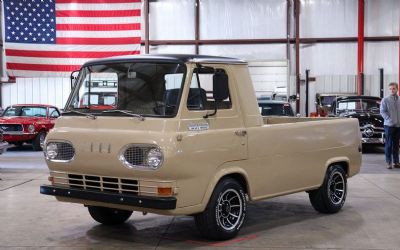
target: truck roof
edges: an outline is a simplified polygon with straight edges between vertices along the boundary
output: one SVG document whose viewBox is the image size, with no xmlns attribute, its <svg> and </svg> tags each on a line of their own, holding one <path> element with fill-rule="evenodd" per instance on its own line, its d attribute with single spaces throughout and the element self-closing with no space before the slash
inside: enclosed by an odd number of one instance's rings
<svg viewBox="0 0 400 250">
<path fill-rule="evenodd" d="M 82 67 L 93 65 L 114 63 L 118 63 L 130 61 L 151 62 L 158 61 L 176 63 L 184 63 L 188 62 L 199 63 L 207 63 L 216 64 L 220 63 L 227 64 L 242 64 L 246 66 L 247 62 L 239 59 L 226 57 L 212 56 L 203 55 L 185 54 L 151 54 L 149 55 L 135 55 L 119 56 L 99 59 L 90 61 L 85 63 Z"/>
</svg>

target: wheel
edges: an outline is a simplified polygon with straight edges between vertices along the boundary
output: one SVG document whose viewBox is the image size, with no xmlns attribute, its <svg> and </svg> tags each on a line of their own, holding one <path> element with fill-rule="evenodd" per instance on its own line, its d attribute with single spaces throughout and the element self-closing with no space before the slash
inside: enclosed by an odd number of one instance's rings
<svg viewBox="0 0 400 250">
<path fill-rule="evenodd" d="M 244 189 L 238 182 L 231 178 L 227 178 L 220 181 L 217 185 L 213 193 L 205 210 L 201 213 L 195 215 L 195 219 L 196 225 L 203 237 L 213 240 L 226 240 L 235 237 L 239 231 L 243 223 L 246 212 L 246 201 Z"/>
<path fill-rule="evenodd" d="M 40 131 L 35 138 L 32 143 L 33 150 L 35 151 L 39 151 L 43 150 L 45 138 L 46 138 L 46 132 L 42 131 Z"/>
<path fill-rule="evenodd" d="M 96 221 L 102 224 L 109 225 L 116 225 L 124 223 L 130 217 L 133 212 L 131 211 L 117 209 L 111 208 L 92 206 L 88 206 L 88 210 L 92 218 Z"/>
<path fill-rule="evenodd" d="M 338 212 L 344 205 L 347 193 L 347 181 L 346 174 L 343 168 L 337 165 L 333 165 L 328 168 L 324 181 L 321 187 L 315 190 L 309 191 L 309 198 L 311 203 L 315 210 L 321 213 L 325 213 L 330 214 Z"/>
</svg>

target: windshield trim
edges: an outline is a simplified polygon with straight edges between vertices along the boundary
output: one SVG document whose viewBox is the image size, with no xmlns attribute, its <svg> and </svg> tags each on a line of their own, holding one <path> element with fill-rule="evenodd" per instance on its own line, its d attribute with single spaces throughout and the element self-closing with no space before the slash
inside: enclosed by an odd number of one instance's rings
<svg viewBox="0 0 400 250">
<path fill-rule="evenodd" d="M 144 117 L 165 118 L 173 118 L 177 116 L 179 112 L 183 91 L 187 76 L 188 68 L 186 64 L 182 62 L 169 60 L 133 60 L 125 60 L 118 61 L 111 61 L 108 63 L 101 61 L 104 63 L 85 64 L 82 66 L 76 79 L 76 83 L 68 98 L 68 99 L 64 108 L 65 111 L 69 111 L 78 110 L 84 113 L 92 114 L 98 116 L 122 116 L 131 117 L 130 115 L 121 113 L 114 112 L 106 113 L 101 112 L 105 110 L 92 110 L 89 108 L 71 108 L 71 105 L 75 96 L 84 82 L 84 81 L 80 79 L 83 75 L 83 70 L 88 70 L 89 67 L 93 66 L 124 63 L 147 63 L 174 64 L 178 65 L 183 66 L 183 70 L 181 84 L 176 107 L 174 114 L 168 115 L 139 114 Z M 61 116 L 78 116 L 72 113 L 68 113 L 64 114 L 62 112 Z M 87 112 L 92 111 L 94 112 Z"/>
</svg>

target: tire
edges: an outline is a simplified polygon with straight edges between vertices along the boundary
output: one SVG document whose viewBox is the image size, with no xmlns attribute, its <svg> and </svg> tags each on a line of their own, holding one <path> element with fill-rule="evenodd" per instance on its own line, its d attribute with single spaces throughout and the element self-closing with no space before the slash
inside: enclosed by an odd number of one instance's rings
<svg viewBox="0 0 400 250">
<path fill-rule="evenodd" d="M 231 178 L 223 179 L 217 184 L 206 208 L 203 212 L 195 215 L 195 221 L 198 229 L 203 237 L 213 240 L 227 240 L 235 237 L 239 231 L 245 218 L 246 210 L 246 198 L 244 189 L 238 182 Z"/>
<path fill-rule="evenodd" d="M 40 131 L 34 139 L 32 143 L 33 150 L 36 151 L 42 151 L 43 149 L 44 141 L 46 136 L 46 132 L 42 131 Z"/>
<path fill-rule="evenodd" d="M 131 211 L 117 209 L 102 207 L 92 206 L 88 206 L 88 210 L 92 218 L 96 221 L 102 224 L 107 225 L 116 225 L 124 223 L 125 221 L 129 219 L 133 212 Z"/>
<path fill-rule="evenodd" d="M 347 193 L 347 181 L 346 174 L 342 166 L 337 165 L 333 165 L 328 168 L 325 176 L 324 181 L 321 187 L 315 190 L 309 191 L 309 198 L 311 203 L 315 210 L 321 213 L 331 214 L 336 213 L 342 208 L 345 202 Z"/>
</svg>

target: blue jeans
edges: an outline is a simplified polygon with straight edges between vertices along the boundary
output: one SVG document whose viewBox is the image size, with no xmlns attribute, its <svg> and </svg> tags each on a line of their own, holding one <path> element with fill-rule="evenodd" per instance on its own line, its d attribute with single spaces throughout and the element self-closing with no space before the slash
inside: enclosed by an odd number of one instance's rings
<svg viewBox="0 0 400 250">
<path fill-rule="evenodd" d="M 399 163 L 399 148 L 400 132 L 400 128 L 398 127 L 390 127 L 385 125 L 384 127 L 385 135 L 385 156 L 387 164 L 392 163 L 396 164 Z"/>
</svg>

